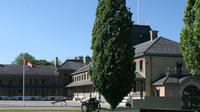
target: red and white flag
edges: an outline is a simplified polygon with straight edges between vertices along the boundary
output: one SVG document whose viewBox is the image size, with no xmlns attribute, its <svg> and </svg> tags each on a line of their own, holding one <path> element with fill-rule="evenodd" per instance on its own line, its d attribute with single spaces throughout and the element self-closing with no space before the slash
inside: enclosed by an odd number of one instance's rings
<svg viewBox="0 0 200 112">
<path fill-rule="evenodd" d="M 34 68 L 35 66 L 36 65 L 32 64 L 26 60 L 25 59 L 25 64 L 24 62 L 25 66 L 28 66 Z"/>
</svg>

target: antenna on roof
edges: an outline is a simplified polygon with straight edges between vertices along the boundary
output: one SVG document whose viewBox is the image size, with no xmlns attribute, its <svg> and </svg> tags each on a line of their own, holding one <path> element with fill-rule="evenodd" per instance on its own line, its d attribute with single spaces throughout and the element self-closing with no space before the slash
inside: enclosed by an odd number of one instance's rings
<svg viewBox="0 0 200 112">
<path fill-rule="evenodd" d="M 137 11 L 138 17 L 138 24 L 140 24 L 140 20 L 139 16 L 140 18 L 139 11 L 139 0 L 137 0 L 137 9 L 138 13 Z"/>
</svg>

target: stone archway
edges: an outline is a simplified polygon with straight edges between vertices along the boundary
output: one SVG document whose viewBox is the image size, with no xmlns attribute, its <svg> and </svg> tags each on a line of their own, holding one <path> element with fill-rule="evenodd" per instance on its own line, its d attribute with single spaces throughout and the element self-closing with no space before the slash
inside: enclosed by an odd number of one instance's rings
<svg viewBox="0 0 200 112">
<path fill-rule="evenodd" d="M 183 108 L 197 108 L 198 105 L 200 105 L 200 89 L 197 87 L 193 85 L 190 85 L 188 86 L 184 89 L 182 94 Z"/>
<path fill-rule="evenodd" d="M 200 90 L 200 79 L 198 79 L 191 77 L 185 77 L 179 80 L 180 88 L 179 95 L 181 98 L 186 87 L 187 88 L 189 86 L 194 86 Z"/>
</svg>

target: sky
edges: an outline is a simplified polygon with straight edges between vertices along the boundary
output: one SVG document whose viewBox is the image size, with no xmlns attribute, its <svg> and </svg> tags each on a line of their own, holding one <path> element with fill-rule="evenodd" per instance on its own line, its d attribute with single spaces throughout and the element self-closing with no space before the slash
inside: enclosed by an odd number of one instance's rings
<svg viewBox="0 0 200 112">
<path fill-rule="evenodd" d="M 56 56 L 63 62 L 67 59 L 72 58 L 76 56 L 92 56 L 92 50 L 90 49 L 92 36 L 92 32 L 93 24 L 95 20 L 95 14 L 98 0 L 0 0 L 0 64 L 11 64 L 20 53 L 27 52 L 33 56 L 37 59 L 45 59 L 49 61 L 54 60 Z M 144 23 L 148 23 L 153 30 L 157 30 L 159 31 L 158 35 L 169 39 L 178 42 L 180 41 L 180 35 L 181 29 L 184 25 L 182 19 L 184 15 L 184 10 L 187 3 L 186 0 L 139 0 L 140 12 L 140 21 Z M 127 6 L 133 14 L 132 19 L 137 24 L 137 0 L 127 0 Z"/>
</svg>

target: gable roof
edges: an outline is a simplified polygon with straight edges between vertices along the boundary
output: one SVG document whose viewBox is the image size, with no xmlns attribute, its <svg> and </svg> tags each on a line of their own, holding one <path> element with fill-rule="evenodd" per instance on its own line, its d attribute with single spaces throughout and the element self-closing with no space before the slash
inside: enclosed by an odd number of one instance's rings
<svg viewBox="0 0 200 112">
<path fill-rule="evenodd" d="M 143 74 L 139 72 L 136 71 L 135 73 L 136 77 L 136 79 L 144 79 L 145 78 Z"/>
<path fill-rule="evenodd" d="M 72 75 L 74 75 L 85 72 L 88 72 L 90 67 L 92 67 L 92 63 L 90 62 L 89 64 L 79 69 L 72 73 Z"/>
<path fill-rule="evenodd" d="M 67 85 L 66 88 L 75 87 L 79 86 L 83 86 L 92 85 L 92 82 L 89 80 L 81 80 L 83 81 L 79 81 L 73 82 Z"/>
<path fill-rule="evenodd" d="M 59 71 L 72 70 L 73 71 L 77 70 L 83 67 L 84 65 L 84 63 L 80 60 L 67 60 L 58 68 L 58 72 Z"/>
<path fill-rule="evenodd" d="M 57 73 L 56 70 L 57 68 L 54 66 L 39 65 L 35 65 L 35 68 L 27 67 L 25 67 L 25 75 L 33 75 L 48 76 L 54 76 L 58 75 L 58 71 Z M 1 63 L 0 68 L 0 75 L 22 75 L 23 73 L 23 65 L 12 64 L 8 65 L 9 64 L 4 64 L 2 65 Z"/>
<path fill-rule="evenodd" d="M 189 78 L 194 78 L 200 80 L 200 76 L 198 75 L 194 76 L 190 75 L 167 75 L 163 77 L 153 83 L 152 85 L 160 86 L 161 85 L 177 84 L 181 83 L 182 80 Z"/>
<path fill-rule="evenodd" d="M 135 47 L 134 45 L 135 51 L 135 57 L 137 57 L 145 55 L 162 55 L 167 56 L 165 55 L 170 56 L 182 56 L 182 54 L 178 43 L 174 41 L 161 37 L 157 38 L 151 41 L 152 40 L 136 45 Z"/>
</svg>

